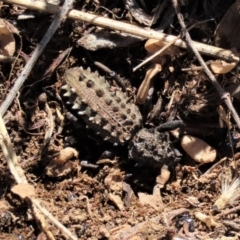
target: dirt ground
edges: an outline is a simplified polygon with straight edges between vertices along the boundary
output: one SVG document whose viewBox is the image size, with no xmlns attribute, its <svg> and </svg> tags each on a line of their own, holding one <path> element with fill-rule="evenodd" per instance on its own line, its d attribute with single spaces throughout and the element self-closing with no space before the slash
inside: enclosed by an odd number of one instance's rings
<svg viewBox="0 0 240 240">
<path fill-rule="evenodd" d="M 20 165 L 23 170 L 28 182 L 33 188 L 35 198 L 78 239 L 110 239 L 114 240 L 159 239 L 189 240 L 200 239 L 239 239 L 240 225 L 240 181 L 238 172 L 240 167 L 239 140 L 239 130 L 220 96 L 202 69 L 192 50 L 171 46 L 169 52 L 157 60 L 146 64 L 134 73 L 134 68 L 155 51 L 146 47 L 146 39 L 128 38 L 120 38 L 121 33 L 108 30 L 80 21 L 66 19 L 58 29 L 34 67 L 14 101 L 4 116 L 4 121 Z M 154 128 L 164 123 L 180 119 L 184 124 L 180 137 L 176 137 L 176 126 L 169 134 L 169 141 L 177 153 L 176 160 L 153 165 L 128 158 L 128 145 L 116 146 L 105 141 L 91 129 L 86 128 L 86 124 L 67 103 L 62 90 L 64 72 L 72 67 L 81 67 L 96 71 L 108 81 L 112 89 L 124 90 L 130 102 L 136 102 L 143 118 L 143 127 Z M 19 196 L 19 191 L 28 195 L 30 190 L 23 188 L 15 190 L 16 182 L 10 171 L 2 150 L 0 153 L 0 239 L 36 240 L 51 239 L 45 232 L 50 231 L 56 239 L 71 239 L 41 212 L 40 217 L 46 219 L 47 226 L 42 226 L 27 200 Z M 240 4 L 239 1 L 209 0 L 193 1 L 183 0 L 179 2 L 186 27 L 193 27 L 189 32 L 194 41 L 233 50 L 238 57 L 238 31 L 236 27 L 240 17 L 239 13 L 228 12 L 232 4 Z M 1 19 L 10 24 L 16 46 L 13 56 L 17 59 L 14 63 L 1 63 L 0 92 L 0 99 L 2 103 L 34 50 L 43 37 L 55 16 L 5 3 L 1 6 Z M 138 7 L 134 8 L 128 3 L 136 1 L 121 1 L 96 0 L 92 1 L 76 1 L 74 9 L 149 28 L 149 22 L 152 29 L 176 36 L 182 32 L 171 1 L 137 1 Z M 212 70 L 221 87 L 232 94 L 232 103 L 239 114 L 239 69 L 236 67 L 223 73 Z M 201 162 L 194 158 L 196 154 L 192 145 L 186 150 L 183 143 L 183 136 L 198 137 L 217 155 L 209 161 L 210 152 Z M 104 34 L 109 41 L 102 47 L 95 47 L 99 43 L 87 39 L 92 34 Z M 152 69 L 153 65 L 162 67 L 153 78 L 146 80 L 146 72 Z M 206 63 L 220 59 L 202 55 Z M 146 91 L 141 92 L 144 100 L 140 100 L 140 87 L 145 82 Z M 155 12 L 162 9 L 155 22 L 151 22 Z"/>
</svg>

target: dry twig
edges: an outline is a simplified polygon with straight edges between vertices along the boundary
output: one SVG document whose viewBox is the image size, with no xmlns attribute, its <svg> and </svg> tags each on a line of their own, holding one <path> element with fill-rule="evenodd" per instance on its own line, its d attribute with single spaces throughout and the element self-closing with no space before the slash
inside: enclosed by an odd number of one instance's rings
<svg viewBox="0 0 240 240">
<path fill-rule="evenodd" d="M 137 66 L 133 69 L 133 72 L 137 70 L 144 65 L 155 58 L 156 56 L 160 56 L 161 53 L 172 45 L 174 45 L 174 44 L 177 40 L 181 38 L 181 34 L 177 36 L 171 41 L 163 47 L 157 51 L 157 52 L 150 56 Z M 207 22 L 205 21 L 201 22 L 200 22 L 196 24 L 195 24 L 188 28 L 188 32 L 189 31 L 193 28 L 198 24 L 202 24 L 203 22 Z M 207 21 L 209 21 L 208 19 Z"/>
<path fill-rule="evenodd" d="M 238 204 L 238 206 L 228 209 L 225 210 L 218 214 L 216 217 L 218 219 L 224 216 L 237 212 L 240 210 L 240 206 Z"/>
<path fill-rule="evenodd" d="M 15 152 L 6 128 L 2 118 L 0 114 L 0 146 L 2 149 L 5 158 L 6 158 L 9 169 L 15 180 L 18 184 L 23 183 L 28 183 L 23 170 L 18 162 L 16 153 Z M 41 223 L 42 231 L 46 233 L 47 236 L 52 235 L 50 239 L 54 239 L 53 235 L 49 232 L 47 225 L 48 224 L 42 221 L 46 221 L 42 218 L 38 219 L 39 214 L 36 213 L 36 208 L 32 208 L 32 205 L 35 205 L 46 217 L 50 219 L 51 222 L 61 229 L 61 231 L 67 235 L 70 239 L 77 240 L 77 238 L 66 228 L 56 219 L 52 216 L 52 214 L 48 212 L 45 208 L 41 206 L 39 202 L 36 198 L 30 196 L 26 198 L 26 199 L 31 209 L 34 209 L 33 215 Z"/>
<path fill-rule="evenodd" d="M 133 72 L 137 70 L 147 63 L 155 58 L 155 57 L 160 56 L 161 53 L 172 45 L 179 39 L 180 39 L 181 35 L 177 35 L 179 36 L 175 37 L 175 39 L 174 39 L 163 47 L 161 48 L 155 53 L 150 56 L 146 59 L 133 69 Z"/>
<path fill-rule="evenodd" d="M 200 54 L 199 51 L 192 40 L 184 22 L 182 14 L 180 12 L 179 6 L 177 0 L 172 0 L 172 3 L 174 7 L 181 27 L 187 43 L 192 50 L 196 56 L 198 60 L 203 68 L 204 71 L 209 78 L 212 83 L 218 92 L 220 96 L 224 101 L 232 115 L 239 129 L 240 129 L 240 120 L 236 111 L 232 104 L 231 100 L 230 95 L 229 93 L 224 91 L 224 90 L 219 84 L 214 76 L 207 66 Z"/>
<path fill-rule="evenodd" d="M 35 50 L 30 60 L 26 65 L 17 81 L 7 97 L 3 105 L 1 105 L 0 112 L 0 146 L 7 161 L 7 163 L 11 173 L 18 184 L 23 183 L 27 183 L 27 180 L 21 167 L 17 160 L 17 156 L 15 152 L 6 128 L 2 118 L 2 116 L 5 112 L 17 93 L 27 77 L 35 63 L 49 41 L 67 13 L 73 4 L 73 0 L 66 0 L 63 6 L 61 11 L 57 14 L 55 19 L 51 25 L 47 33 L 42 40 L 38 46 Z M 48 238 L 53 240 L 55 239 L 52 233 L 48 229 L 47 224 L 44 218 L 38 213 L 38 209 L 55 224 L 63 233 L 67 235 L 70 239 L 77 240 L 77 238 L 45 209 L 39 203 L 37 199 L 31 196 L 27 196 L 25 199 L 29 205 L 32 210 L 33 215 L 40 224 L 41 229 L 45 233 Z"/>
<path fill-rule="evenodd" d="M 175 40 L 176 36 L 164 34 L 150 29 L 147 29 L 130 24 L 118 21 L 88 13 L 76 10 L 71 10 L 68 14 L 69 18 L 86 22 L 105 28 L 107 28 L 137 36 L 149 39 L 156 39 L 164 41 L 169 43 Z M 216 58 L 221 58 L 227 61 L 239 61 L 239 57 L 238 57 L 231 51 L 201 43 L 193 41 L 194 44 L 197 50 L 202 53 Z M 43 2 L 38 1 L 26 0 L 3 0 L 3 2 L 11 4 L 15 4 L 23 6 L 27 8 L 44 12 L 55 14 L 59 9 L 57 6 Z M 175 45 L 182 48 L 188 48 L 188 44 L 184 41 L 180 39 L 177 39 L 174 44 Z"/>
<path fill-rule="evenodd" d="M 65 18 L 69 11 L 72 7 L 74 0 L 65 0 L 65 1 L 61 9 L 56 11 L 55 13 L 57 13 L 53 21 L 48 30 L 42 39 L 39 44 L 35 49 L 31 57 L 25 66 L 21 73 L 19 77 L 8 94 L 4 102 L 1 104 L 0 109 L 0 115 L 2 115 L 3 116 L 15 97 L 18 92 L 34 66 L 34 65 L 42 53 L 48 43 L 51 39 L 55 32 L 58 28 L 61 23 Z M 25 1 L 21 1 L 25 3 L 27 2 Z M 32 2 L 33 5 L 36 2 Z"/>
<path fill-rule="evenodd" d="M 225 157 L 223 158 L 217 162 L 205 172 L 202 176 L 205 175 L 212 173 L 213 169 L 214 169 L 229 158 Z"/>
<path fill-rule="evenodd" d="M 24 172 L 18 162 L 18 160 L 9 136 L 1 115 L 0 116 L 0 146 L 3 152 L 3 154 L 7 162 L 9 169 L 17 183 L 27 183 L 27 180 L 24 174 Z"/>
</svg>

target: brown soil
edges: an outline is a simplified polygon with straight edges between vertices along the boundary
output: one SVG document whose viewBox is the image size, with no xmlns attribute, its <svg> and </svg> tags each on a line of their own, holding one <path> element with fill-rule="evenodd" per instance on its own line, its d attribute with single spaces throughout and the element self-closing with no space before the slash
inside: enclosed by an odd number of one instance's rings
<svg viewBox="0 0 240 240">
<path fill-rule="evenodd" d="M 162 70 L 154 79 L 154 90 L 151 100 L 140 106 L 145 128 L 156 127 L 167 121 L 181 119 L 186 125 L 184 134 L 189 134 L 200 138 L 217 150 L 217 157 L 214 162 L 200 165 L 188 156 L 181 147 L 180 140 L 170 136 L 170 140 L 181 155 L 175 162 L 161 168 L 149 165 L 143 166 L 136 161 L 128 159 L 128 146 L 115 146 L 104 141 L 90 129 L 86 129 L 85 124 L 80 118 L 69 117 L 67 113 L 76 114 L 66 103 L 61 90 L 65 70 L 76 66 L 89 67 L 107 79 L 113 88 L 122 88 L 110 75 L 98 67 L 94 62 L 100 62 L 119 75 L 123 82 L 130 101 L 134 100 L 150 63 L 133 73 L 132 69 L 144 60 L 147 55 L 144 45 L 146 41 L 137 41 L 124 47 L 108 48 L 92 51 L 80 47 L 77 42 L 82 36 L 99 31 L 96 26 L 73 20 L 66 20 L 56 32 L 22 88 L 20 93 L 5 115 L 4 120 L 19 161 L 29 183 L 34 186 L 35 196 L 47 210 L 79 239 L 230 239 L 238 239 L 240 226 L 238 200 L 227 202 L 223 209 L 217 209 L 215 202 L 221 196 L 221 185 L 228 186 L 233 179 L 237 178 L 240 165 L 239 159 L 238 132 L 234 127 L 229 131 L 226 125 L 220 128 L 218 108 L 220 104 L 227 110 L 213 86 L 202 71 L 182 71 L 182 69 L 200 65 L 190 50 L 181 50 L 181 54 L 173 57 L 167 56 Z M 0 151 L 0 239 L 47 239 L 40 226 L 35 220 L 27 203 L 10 190 L 16 183 L 8 168 L 5 158 Z M 23 8 L 5 4 L 1 9 L 2 17 L 17 28 L 20 36 L 14 34 L 17 48 L 20 54 L 10 77 L 11 63 L 1 63 L 0 96 L 2 102 L 33 51 L 44 35 L 52 20 L 52 16 L 30 11 L 36 18 L 17 20 L 19 15 L 27 11 Z M 214 16 L 215 20 L 197 24 L 190 32 L 191 37 L 196 41 L 214 45 L 214 31 L 233 1 L 181 1 L 181 10 L 187 27 Z M 97 1 L 79 1 L 73 8 L 108 17 L 126 21 L 139 24 L 124 7 L 123 1 Z M 238 84 L 237 69 L 225 74 L 216 76 L 218 81 L 223 88 L 230 89 L 233 84 Z M 176 17 L 164 28 L 164 32 L 177 36 L 181 30 Z M 48 228 L 56 239 L 68 239 L 51 221 L 47 220 Z M 145 1 L 146 7 L 143 11 L 151 15 L 159 1 Z M 53 131 L 49 143 L 45 145 L 45 134 L 48 130 L 51 116 L 53 120 Z M 152 112 L 152 108 L 161 97 L 163 105 L 159 114 Z M 152 28 L 158 28 L 164 20 L 161 16 Z M 239 112 L 239 99 L 234 97 L 233 104 Z M 62 57 L 61 53 L 65 51 L 72 46 L 70 54 Z M 165 4 L 163 14 L 171 8 L 170 4 Z M 213 59 L 203 56 L 205 61 Z M 76 150 L 68 149 L 62 152 L 67 146 Z M 233 196 L 239 195 L 238 188 Z M 171 107 L 167 108 L 172 98 Z M 50 108 L 46 111 L 46 103 Z M 87 165 L 80 161 L 88 161 Z"/>
</svg>

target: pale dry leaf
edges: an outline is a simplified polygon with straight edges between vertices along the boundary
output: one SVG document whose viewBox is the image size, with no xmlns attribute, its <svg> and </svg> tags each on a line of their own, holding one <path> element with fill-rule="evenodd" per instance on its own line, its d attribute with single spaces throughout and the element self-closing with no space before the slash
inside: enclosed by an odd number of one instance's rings
<svg viewBox="0 0 240 240">
<path fill-rule="evenodd" d="M 213 72 L 217 74 L 225 74 L 229 72 L 235 67 L 236 67 L 237 63 L 236 62 L 228 63 L 222 60 L 215 60 L 210 63 L 210 66 Z"/>
<path fill-rule="evenodd" d="M 0 54 L 5 55 L 3 56 L 11 57 L 14 55 L 15 49 L 15 40 L 12 33 L 9 29 L 9 24 L 7 24 L 5 23 L 7 22 L 2 19 L 0 19 Z"/>
<path fill-rule="evenodd" d="M 149 90 L 152 83 L 153 77 L 162 70 L 162 65 L 158 63 L 153 63 L 146 72 L 146 73 L 145 77 L 140 86 L 137 93 L 136 102 L 138 104 L 144 104 L 148 95 Z"/>
<path fill-rule="evenodd" d="M 200 163 L 206 163 L 213 162 L 215 159 L 217 154 L 216 150 L 212 148 L 212 147 L 202 140 L 196 137 L 194 137 L 189 135 L 185 135 L 181 140 L 181 145 L 184 150 L 191 158 Z"/>
<path fill-rule="evenodd" d="M 137 104 L 144 104 L 149 93 L 152 82 L 153 77 L 159 72 L 162 71 L 162 67 L 166 62 L 166 55 L 170 55 L 171 56 L 179 54 L 179 50 L 177 47 L 173 46 L 169 46 L 169 47 L 159 54 L 153 59 L 151 60 L 152 64 L 147 71 L 145 77 L 138 90 L 136 101 Z M 166 45 L 164 41 L 152 39 L 149 39 L 145 44 L 145 48 L 149 54 L 153 54 L 160 50 L 160 49 Z"/>
<path fill-rule="evenodd" d="M 146 41 L 145 45 L 145 49 L 146 49 L 148 53 L 153 54 L 160 50 L 162 48 L 166 45 L 169 44 L 161 40 L 151 39 L 150 39 Z M 171 45 L 166 49 L 159 55 L 154 58 L 155 61 L 161 60 L 162 56 L 167 55 L 171 56 L 175 56 L 180 54 L 180 51 L 178 47 Z"/>
<path fill-rule="evenodd" d="M 206 224 L 209 228 L 213 227 L 217 227 L 221 226 L 221 224 L 216 222 L 212 216 L 208 216 L 200 212 L 195 212 L 194 214 L 197 219 Z"/>
<path fill-rule="evenodd" d="M 59 152 L 59 154 L 54 160 L 55 164 L 57 164 L 61 165 L 65 163 L 70 159 L 74 157 L 76 157 L 77 158 L 79 154 L 75 149 L 70 147 L 67 147 L 63 149 Z"/>
<path fill-rule="evenodd" d="M 26 183 L 21 183 L 19 184 L 18 184 L 12 187 L 11 190 L 14 194 L 18 195 L 21 199 L 25 199 L 26 197 L 30 197 L 35 196 L 35 190 L 34 186 L 31 185 Z"/>
<path fill-rule="evenodd" d="M 159 196 L 155 195 L 149 195 L 145 193 L 140 193 L 142 192 L 138 193 L 139 200 L 142 205 L 145 205 L 153 207 L 154 209 L 158 211 L 159 210 L 163 208 L 163 205 L 162 200 Z"/>
<path fill-rule="evenodd" d="M 63 149 L 59 152 L 58 156 L 53 159 L 46 167 L 46 175 L 50 177 L 60 177 L 68 175 L 71 172 L 75 170 L 81 171 L 80 170 L 80 166 L 68 160 L 74 157 L 76 158 L 78 157 L 78 153 L 74 148 L 68 147 L 64 149 Z"/>
</svg>

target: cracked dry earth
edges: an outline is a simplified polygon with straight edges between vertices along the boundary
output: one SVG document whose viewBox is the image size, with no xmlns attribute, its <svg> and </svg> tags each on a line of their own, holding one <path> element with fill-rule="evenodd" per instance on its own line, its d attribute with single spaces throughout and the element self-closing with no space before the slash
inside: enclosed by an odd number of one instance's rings
<svg viewBox="0 0 240 240">
<path fill-rule="evenodd" d="M 89 26 L 77 21 L 66 20 L 53 37 L 18 96 L 4 117 L 5 123 L 21 165 L 30 184 L 34 186 L 36 198 L 40 200 L 41 204 L 79 239 L 109 239 L 113 240 L 160 239 L 188 240 L 201 239 L 238 239 L 240 227 L 239 208 L 238 173 L 240 166 L 238 129 L 228 131 L 227 125 L 219 126 L 219 106 L 223 103 L 203 72 L 180 71 L 197 64 L 191 53 L 185 53 L 173 59 L 165 58 L 163 69 L 155 78 L 153 94 L 146 104 L 135 104 L 138 91 L 146 73 L 151 68 L 150 64 L 133 73 L 131 68 L 146 58 L 145 41 L 138 41 L 124 47 L 89 51 L 78 45 L 79 39 L 88 35 Z M 8 170 L 6 161 L 0 152 L 0 239 L 47 239 L 28 208 L 27 204 L 11 191 L 15 181 Z M 17 16 L 26 10 L 9 5 L 2 10 L 3 16 L 12 21 L 17 21 L 16 27 L 20 30 L 23 43 L 21 53 L 12 73 L 12 81 L 6 83 L 10 69 L 9 64 L 2 64 L 1 75 L 1 101 L 21 71 L 33 49 L 39 41 L 49 24 L 51 17 L 39 15 L 35 18 L 22 21 L 17 20 Z M 197 162 L 182 149 L 181 140 L 185 134 L 202 139 L 217 152 L 215 161 L 204 164 Z M 211 43 L 214 30 L 213 24 L 209 22 L 192 32 L 199 41 L 205 38 Z M 239 82 L 233 77 L 237 74 L 233 71 L 223 76 L 217 76 L 221 86 L 230 91 Z M 85 5 L 79 1 L 74 8 L 102 14 L 111 14 L 102 9 L 97 8 L 98 1 L 91 2 L 87 1 Z M 203 5 L 197 0 L 199 9 L 193 16 L 194 4 L 190 3 L 189 8 L 183 8 L 184 13 L 199 21 L 205 19 Z M 126 90 L 122 89 L 112 76 L 98 67 L 95 61 L 105 64 L 122 79 Z M 171 119 L 184 121 L 184 129 L 176 131 L 177 126 L 163 130 L 157 127 Z M 55 239 L 68 239 L 51 221 L 47 221 Z M 111 10 L 116 13 L 124 11 L 122 2 L 118 1 Z M 235 94 L 232 101 L 239 113 L 239 99 Z M 73 47 L 71 52 L 62 57 L 62 53 L 69 47 Z M 221 195 L 221 188 L 225 189 L 225 195 Z M 179 28 L 178 24 L 173 20 L 174 27 Z M 98 33 L 96 26 L 91 32 Z M 16 42 L 20 45 L 20 40 L 16 38 Z M 110 7 L 107 0 L 106 7 Z M 228 199 L 229 194 L 233 200 Z M 174 71 L 169 71 L 172 66 Z"/>
</svg>

